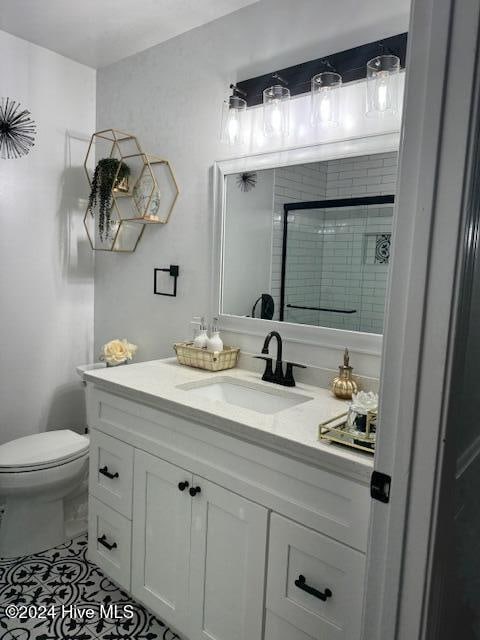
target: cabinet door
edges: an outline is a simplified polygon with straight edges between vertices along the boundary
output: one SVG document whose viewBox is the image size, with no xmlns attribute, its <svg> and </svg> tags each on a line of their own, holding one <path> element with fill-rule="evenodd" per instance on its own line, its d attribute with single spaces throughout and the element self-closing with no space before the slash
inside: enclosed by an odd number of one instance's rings
<svg viewBox="0 0 480 640">
<path fill-rule="evenodd" d="M 192 486 L 202 489 L 192 499 L 192 520 L 190 586 L 190 603 L 191 619 L 189 636 L 191 640 L 261 640 L 262 635 L 268 510 L 260 506 L 201 478 L 194 477 Z"/>
<path fill-rule="evenodd" d="M 185 628 L 188 611 L 188 586 L 191 514 L 192 500 L 187 488 L 193 483 L 191 473 L 148 454 L 137 450 L 135 454 L 134 471 L 134 498 L 132 552 L 132 593 L 153 611 L 178 628 Z M 179 488 L 179 483 L 189 482 L 182 492 Z"/>
</svg>

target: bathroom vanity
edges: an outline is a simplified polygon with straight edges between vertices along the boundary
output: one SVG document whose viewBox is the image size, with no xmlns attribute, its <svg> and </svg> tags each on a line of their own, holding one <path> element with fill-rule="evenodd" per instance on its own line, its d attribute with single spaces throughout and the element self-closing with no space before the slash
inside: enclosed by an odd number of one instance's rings
<svg viewBox="0 0 480 640">
<path fill-rule="evenodd" d="M 345 411 L 345 403 L 334 398 L 328 390 L 302 384 L 290 390 L 261 381 L 257 373 L 240 369 L 217 373 L 183 367 L 169 359 L 86 373 L 88 421 L 91 430 L 89 556 L 104 572 L 188 640 L 354 640 L 359 639 L 370 501 L 368 486 L 373 460 L 367 455 L 317 441 L 318 423 Z"/>
</svg>

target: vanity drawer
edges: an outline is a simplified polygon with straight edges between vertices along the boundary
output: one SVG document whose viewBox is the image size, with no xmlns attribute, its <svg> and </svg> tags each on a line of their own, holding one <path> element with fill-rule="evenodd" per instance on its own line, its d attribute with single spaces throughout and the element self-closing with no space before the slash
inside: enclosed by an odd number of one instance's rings
<svg viewBox="0 0 480 640">
<path fill-rule="evenodd" d="M 361 622 L 365 558 L 363 554 L 305 527 L 273 513 L 271 519 L 269 560 L 267 584 L 267 608 L 308 636 L 325 640 L 358 640 Z"/>
<path fill-rule="evenodd" d="M 90 493 L 128 518 L 132 516 L 132 495 L 134 448 L 130 445 L 92 429 L 90 444 L 90 472 L 89 477 Z"/>
<path fill-rule="evenodd" d="M 130 586 L 131 566 L 131 521 L 107 506 L 94 497 L 90 495 L 89 503 L 88 550 L 89 559 L 96 564 L 113 580 L 121 586 L 129 590 Z"/>
</svg>

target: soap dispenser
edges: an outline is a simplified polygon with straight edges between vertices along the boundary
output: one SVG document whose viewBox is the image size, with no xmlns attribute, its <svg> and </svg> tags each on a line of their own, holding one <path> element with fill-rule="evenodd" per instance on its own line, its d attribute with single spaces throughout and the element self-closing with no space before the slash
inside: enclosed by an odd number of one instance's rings
<svg viewBox="0 0 480 640">
<path fill-rule="evenodd" d="M 344 358 L 343 365 L 339 366 L 339 374 L 333 381 L 332 386 L 332 390 L 335 396 L 341 399 L 348 400 L 352 398 L 352 395 L 357 393 L 358 389 L 357 383 L 352 377 L 353 367 L 350 366 L 349 361 L 349 353 L 347 347 L 344 352 Z"/>
<path fill-rule="evenodd" d="M 193 343 L 195 347 L 200 348 L 206 348 L 208 340 L 207 329 L 204 317 L 202 317 L 200 323 L 200 330 L 198 334 L 194 339 Z"/>
<path fill-rule="evenodd" d="M 218 325 L 218 318 L 214 318 L 213 320 L 211 337 L 207 341 L 207 348 L 209 351 L 220 352 L 223 350 L 223 342 L 219 336 Z"/>
</svg>

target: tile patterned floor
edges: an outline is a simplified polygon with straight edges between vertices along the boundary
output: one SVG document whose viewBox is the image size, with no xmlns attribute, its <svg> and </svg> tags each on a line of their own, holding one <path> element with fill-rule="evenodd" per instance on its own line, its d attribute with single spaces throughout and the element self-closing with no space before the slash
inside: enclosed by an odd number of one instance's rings
<svg viewBox="0 0 480 640">
<path fill-rule="evenodd" d="M 62 546 L 34 555 L 13 559 L 0 559 L 0 640 L 181 640 L 171 630 L 107 579 L 97 566 L 86 560 L 87 540 L 85 535 Z M 8 617 L 9 605 L 32 607 L 22 619 Z M 46 619 L 30 616 L 40 607 L 44 607 Z"/>
</svg>

